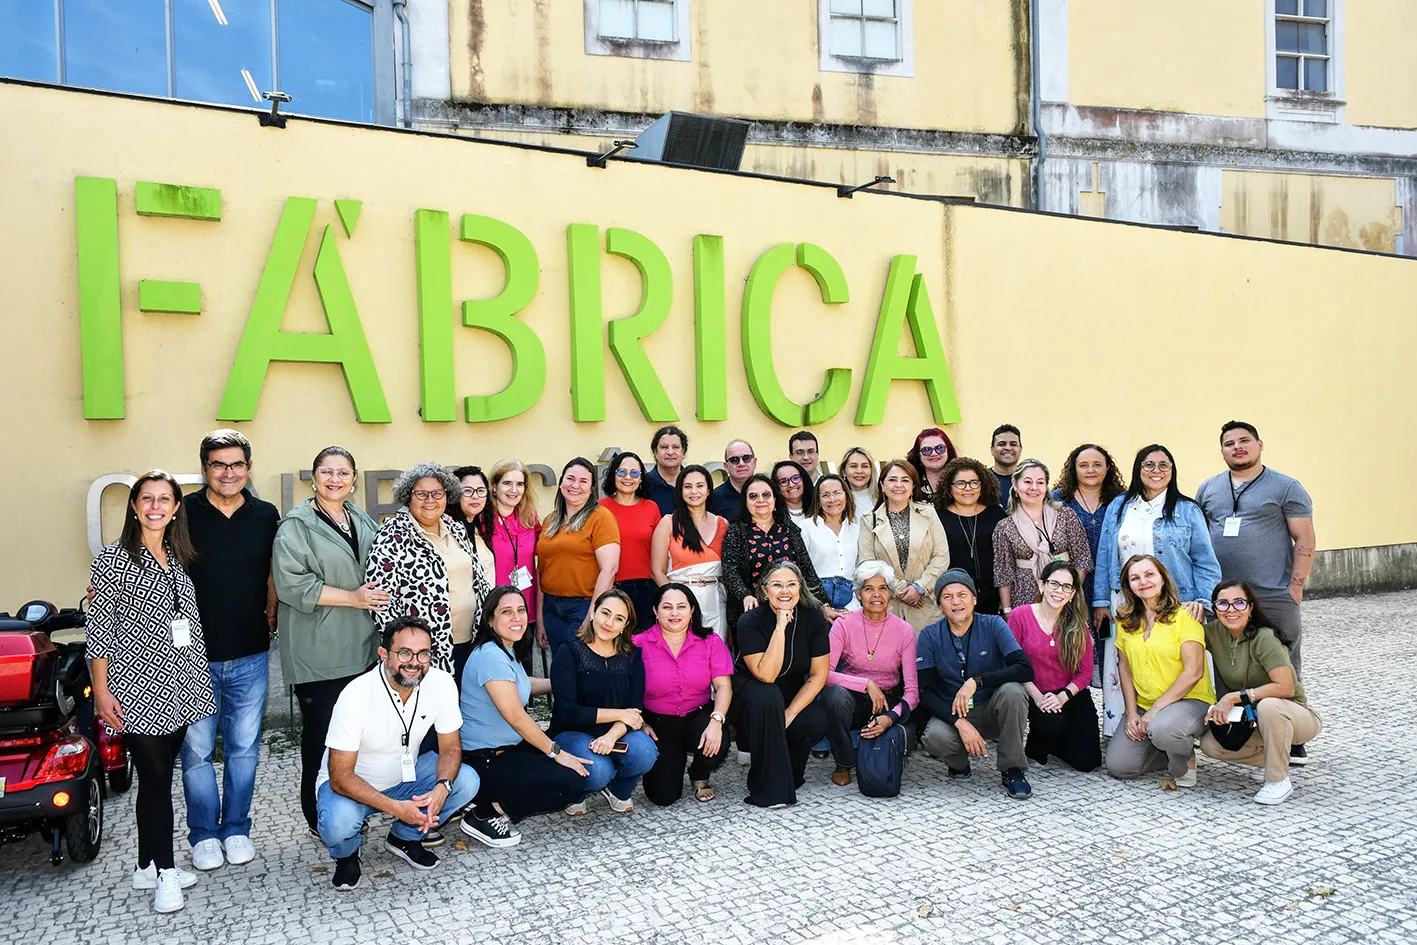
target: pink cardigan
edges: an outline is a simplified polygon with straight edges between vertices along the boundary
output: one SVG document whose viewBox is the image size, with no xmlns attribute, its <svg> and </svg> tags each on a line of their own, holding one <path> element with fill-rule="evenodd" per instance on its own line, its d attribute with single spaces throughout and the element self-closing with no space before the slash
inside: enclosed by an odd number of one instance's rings
<svg viewBox="0 0 1417 945">
<path fill-rule="evenodd" d="M 841 685 L 850 691 L 865 692 L 867 681 L 874 681 L 883 692 L 902 685 L 904 690 L 902 702 L 890 708 L 899 719 L 902 703 L 915 710 L 919 703 L 919 690 L 916 663 L 916 636 L 913 627 L 903 619 L 892 614 L 887 615 L 877 644 L 877 627 L 869 627 L 863 611 L 852 611 L 837 619 L 831 628 L 828 685 Z M 874 659 L 867 659 L 868 650 L 873 654 Z"/>
</svg>

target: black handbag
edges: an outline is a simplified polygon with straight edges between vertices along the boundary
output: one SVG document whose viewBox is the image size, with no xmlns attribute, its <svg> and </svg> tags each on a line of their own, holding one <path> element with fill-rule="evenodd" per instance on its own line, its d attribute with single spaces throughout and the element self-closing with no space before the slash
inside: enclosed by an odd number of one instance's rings
<svg viewBox="0 0 1417 945">
<path fill-rule="evenodd" d="M 1255 731 L 1257 726 L 1257 717 L 1253 704 L 1243 705 L 1244 714 L 1239 721 L 1220 724 L 1208 722 L 1208 730 L 1222 749 L 1233 752 L 1241 750 Z M 1245 672 L 1241 679 L 1242 689 L 1248 681 L 1248 673 L 1252 648 L 1246 652 Z"/>
</svg>

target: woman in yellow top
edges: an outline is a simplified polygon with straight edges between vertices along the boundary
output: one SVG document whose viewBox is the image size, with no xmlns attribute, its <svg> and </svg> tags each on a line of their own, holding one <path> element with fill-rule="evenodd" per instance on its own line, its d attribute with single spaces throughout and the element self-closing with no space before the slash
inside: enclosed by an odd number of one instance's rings
<svg viewBox="0 0 1417 945">
<path fill-rule="evenodd" d="M 1109 774 L 1120 779 L 1134 779 L 1165 768 L 1163 787 L 1196 785 L 1194 742 L 1205 730 L 1205 715 L 1216 699 L 1205 665 L 1205 636 L 1203 627 L 1181 607 L 1176 586 L 1163 565 L 1152 555 L 1134 555 L 1125 563 L 1120 575 L 1123 601 L 1116 614 L 1119 631 L 1116 637 L 1121 688 L 1126 707 L 1125 730 L 1110 738 L 1104 761 Z"/>
</svg>

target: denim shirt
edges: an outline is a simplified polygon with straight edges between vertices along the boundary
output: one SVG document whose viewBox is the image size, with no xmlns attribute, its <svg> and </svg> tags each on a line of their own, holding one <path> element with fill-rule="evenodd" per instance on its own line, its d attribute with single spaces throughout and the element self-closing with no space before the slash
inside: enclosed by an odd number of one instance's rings
<svg viewBox="0 0 1417 945">
<path fill-rule="evenodd" d="M 1153 541 L 1157 559 L 1165 566 L 1177 588 L 1181 602 L 1202 601 L 1209 610 L 1212 591 L 1221 578 L 1221 570 L 1210 539 L 1208 527 L 1202 511 L 1195 502 L 1182 498 L 1177 502 L 1172 519 L 1158 518 L 1154 524 Z M 1107 508 L 1098 547 L 1098 557 L 1095 571 L 1092 607 L 1110 607 L 1112 592 L 1120 591 L 1121 564 L 1118 560 L 1117 538 L 1122 512 L 1128 497 L 1124 494 L 1115 498 Z"/>
</svg>

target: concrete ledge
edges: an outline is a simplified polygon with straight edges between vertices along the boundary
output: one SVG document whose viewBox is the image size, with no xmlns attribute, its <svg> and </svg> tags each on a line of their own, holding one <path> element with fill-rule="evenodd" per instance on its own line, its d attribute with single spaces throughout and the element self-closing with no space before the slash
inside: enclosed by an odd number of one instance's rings
<svg viewBox="0 0 1417 945">
<path fill-rule="evenodd" d="M 1417 588 L 1417 542 L 1392 545 L 1318 551 L 1306 591 L 1306 598 L 1335 597 Z"/>
</svg>

